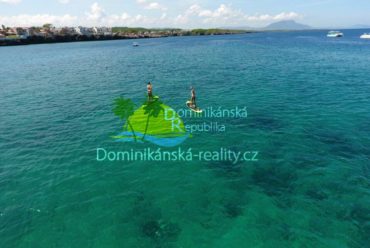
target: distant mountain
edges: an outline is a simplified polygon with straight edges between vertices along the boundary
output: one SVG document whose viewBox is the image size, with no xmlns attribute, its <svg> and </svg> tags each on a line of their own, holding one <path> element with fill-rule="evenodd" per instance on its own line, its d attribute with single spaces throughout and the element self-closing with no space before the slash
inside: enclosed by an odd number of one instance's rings
<svg viewBox="0 0 370 248">
<path fill-rule="evenodd" d="M 293 20 L 288 20 L 284 21 L 280 21 L 269 25 L 262 29 L 265 30 L 303 30 L 312 29 L 310 26 L 298 23 Z"/>
</svg>

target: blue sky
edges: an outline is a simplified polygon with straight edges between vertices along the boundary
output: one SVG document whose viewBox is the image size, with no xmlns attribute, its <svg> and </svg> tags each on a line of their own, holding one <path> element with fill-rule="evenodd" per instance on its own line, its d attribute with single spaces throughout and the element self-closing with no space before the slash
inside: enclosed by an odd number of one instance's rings
<svg viewBox="0 0 370 248">
<path fill-rule="evenodd" d="M 370 0 L 364 0 L 260 0 L 233 0 L 229 1 L 215 0 L 185 0 L 179 1 L 159 0 L 51 0 L 0 0 L 0 24 L 11 26 L 26 26 L 41 25 L 45 23 L 52 23 L 57 26 L 71 26 L 75 25 L 98 26 L 132 26 L 155 27 L 178 27 L 182 28 L 240 26 L 262 27 L 270 23 L 282 20 L 293 20 L 316 27 L 345 27 L 357 24 L 365 24 L 370 25 Z"/>
</svg>

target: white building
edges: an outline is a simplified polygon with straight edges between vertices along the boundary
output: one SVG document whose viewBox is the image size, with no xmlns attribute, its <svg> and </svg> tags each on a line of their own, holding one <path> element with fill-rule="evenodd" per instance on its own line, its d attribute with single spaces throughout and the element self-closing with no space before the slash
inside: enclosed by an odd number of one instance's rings
<svg viewBox="0 0 370 248">
<path fill-rule="evenodd" d="M 96 35 L 102 35 L 107 36 L 112 35 L 112 28 L 104 27 L 93 27 L 92 30 L 95 36 Z"/>
<path fill-rule="evenodd" d="M 74 30 L 78 35 L 82 35 L 89 36 L 93 35 L 93 30 L 89 28 L 85 27 L 78 26 L 80 27 L 75 27 Z"/>
</svg>

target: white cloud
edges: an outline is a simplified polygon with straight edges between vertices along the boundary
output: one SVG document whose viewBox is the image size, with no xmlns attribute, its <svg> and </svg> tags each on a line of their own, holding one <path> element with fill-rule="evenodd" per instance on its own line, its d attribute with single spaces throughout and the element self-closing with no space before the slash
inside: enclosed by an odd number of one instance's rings
<svg viewBox="0 0 370 248">
<path fill-rule="evenodd" d="M 185 24 L 190 22 L 197 23 L 195 22 L 207 23 L 220 24 L 220 25 L 228 23 L 233 24 L 232 22 L 241 21 L 244 19 L 245 15 L 238 10 L 232 9 L 229 5 L 221 4 L 216 10 L 202 9 L 199 5 L 195 4 L 189 7 L 184 13 L 185 14 L 178 15 L 176 19 L 175 18 L 176 23 L 181 24 Z"/>
<path fill-rule="evenodd" d="M 100 25 L 113 26 L 151 26 L 157 23 L 158 23 L 159 19 L 152 18 L 148 18 L 147 16 L 139 14 L 132 16 L 126 13 L 121 14 L 123 15 L 111 15 L 107 16 L 101 20 Z"/>
<path fill-rule="evenodd" d="M 266 14 L 260 15 L 247 16 L 247 18 L 246 19 L 250 21 L 273 21 L 288 20 L 292 20 L 297 19 L 301 17 L 300 15 L 294 12 L 290 12 L 286 13 L 287 12 L 282 12 L 282 13 L 275 15 L 270 15 Z"/>
<path fill-rule="evenodd" d="M 297 19 L 302 17 L 298 13 L 292 12 L 284 12 L 273 15 L 271 14 L 259 14 L 249 15 L 237 9 L 234 9 L 231 5 L 223 4 L 214 9 L 206 9 L 197 4 L 192 5 L 176 16 L 174 16 L 163 11 L 157 15 L 153 15 L 147 16 L 140 13 L 135 14 L 124 12 L 122 14 L 112 13 L 108 13 L 96 2 L 90 6 L 88 11 L 83 16 L 74 16 L 67 14 L 58 16 L 48 14 L 26 15 L 0 16 L 0 23 L 9 26 L 38 26 L 47 23 L 51 23 L 56 26 L 75 26 L 79 25 L 88 26 L 133 26 L 156 27 L 176 27 L 185 28 L 208 27 L 239 26 L 261 26 L 275 21 Z M 161 9 L 155 2 L 148 2 L 151 0 L 135 0 L 146 9 Z M 66 3 L 71 0 L 58 0 Z M 6 0 L 0 0 L 2 3 Z M 162 6 L 162 10 L 166 9 Z"/>
<path fill-rule="evenodd" d="M 196 16 L 197 15 L 202 11 L 200 6 L 196 4 L 192 5 L 186 10 L 184 14 L 179 14 L 174 20 L 175 24 L 179 25 L 183 25 L 188 23 L 190 21 L 190 17 L 192 16 Z"/>
<path fill-rule="evenodd" d="M 75 16 L 67 15 L 58 16 L 52 15 L 43 14 L 45 15 L 39 14 L 37 15 L 24 15 L 8 16 L 6 17 L 0 16 L 0 23 L 1 23 L 7 26 L 22 26 L 26 27 L 35 26 L 40 26 L 47 23 L 51 23 L 56 26 L 72 26 L 79 19 Z"/>
<path fill-rule="evenodd" d="M 237 22 L 242 21 L 245 17 L 246 15 L 241 12 L 241 11 L 233 9 L 231 7 L 224 4 L 221 4 L 217 9 L 213 11 L 209 10 L 204 10 L 199 13 L 200 18 L 201 17 L 205 17 L 204 22 L 207 23 L 226 23 L 227 22 L 231 24 Z"/>
<path fill-rule="evenodd" d="M 167 17 L 167 13 L 163 13 L 160 18 L 162 20 L 166 19 Z"/>
<path fill-rule="evenodd" d="M 131 15 L 125 12 L 121 14 L 107 14 L 105 10 L 96 2 L 90 6 L 89 11 L 85 13 L 85 16 L 73 16 L 68 14 L 59 16 L 46 14 L 26 15 L 0 16 L 0 24 L 3 24 L 7 26 L 22 26 L 26 27 L 33 26 L 40 26 L 46 23 L 51 23 L 55 26 L 76 26 L 80 25 L 85 26 L 138 26 L 160 26 L 168 21 L 167 14 L 163 12 L 160 17 L 154 17 L 150 18 L 141 14 Z"/>
<path fill-rule="evenodd" d="M 13 4 L 17 4 L 21 2 L 23 0 L 0 0 L 0 3 Z"/>
<path fill-rule="evenodd" d="M 60 1 L 58 2 L 62 4 L 66 4 L 70 3 L 70 0 L 57 0 Z"/>
<path fill-rule="evenodd" d="M 159 4 L 160 3 L 154 2 L 150 3 L 145 7 L 148 9 L 160 9 L 161 8 Z"/>
<path fill-rule="evenodd" d="M 120 15 L 111 15 L 107 16 L 100 21 L 101 26 L 102 25 L 113 26 L 127 26 L 130 21 L 133 18 L 127 13 L 125 12 Z"/>
<path fill-rule="evenodd" d="M 188 15 L 198 14 L 201 10 L 201 7 L 199 5 L 195 4 L 191 6 L 186 10 L 185 14 Z"/>
<path fill-rule="evenodd" d="M 151 2 L 147 0 L 137 0 L 135 1 L 146 9 L 151 10 L 157 10 L 166 11 L 167 9 L 168 8 L 164 6 L 157 2 Z"/>
<path fill-rule="evenodd" d="M 152 25 L 159 22 L 160 18 L 149 18 L 141 14 L 131 15 L 126 12 L 119 15 L 115 14 L 107 14 L 105 10 L 96 2 L 90 7 L 90 12 L 86 13 L 87 17 L 86 19 L 81 19 L 80 21 L 83 25 L 92 26 L 90 25 L 107 26 L 139 26 Z M 148 5 L 148 8 L 157 8 L 157 5 Z M 137 0 L 140 1 L 147 1 L 143 0 Z"/>
<path fill-rule="evenodd" d="M 167 27 L 170 22 L 168 17 L 167 19 L 167 14 L 163 13 L 160 17 L 156 18 L 150 18 L 142 14 L 132 15 L 125 12 L 121 14 L 103 15 L 96 14 L 84 17 L 80 17 L 74 16 L 68 14 L 59 16 L 46 14 L 26 15 L 0 16 L 0 24 L 11 27 L 16 26 L 25 27 L 38 26 L 42 26 L 43 24 L 50 23 L 57 27 L 68 26 L 132 26 L 159 27 L 163 25 Z"/>
<path fill-rule="evenodd" d="M 105 15 L 105 10 L 96 2 L 92 4 L 90 8 L 90 12 L 86 13 L 88 20 L 94 21 L 96 22 L 102 19 L 106 14 Z"/>
<path fill-rule="evenodd" d="M 197 4 L 193 4 L 182 14 L 178 15 L 175 19 L 175 23 L 179 25 L 189 25 L 196 26 L 200 24 L 204 24 L 216 26 L 219 25 L 247 25 L 252 22 L 256 23 L 256 22 L 264 24 L 270 21 L 287 20 L 296 19 L 300 17 L 300 15 L 294 12 L 283 12 L 279 14 L 275 15 L 263 14 L 249 15 L 239 10 L 232 8 L 231 5 L 222 4 L 217 8 L 213 10 L 208 9 L 204 9 Z"/>
<path fill-rule="evenodd" d="M 274 15 L 274 20 L 283 20 L 296 19 L 301 17 L 300 15 L 294 12 L 290 12 L 288 13 L 282 12 L 284 13 L 279 14 L 275 16 Z"/>
</svg>

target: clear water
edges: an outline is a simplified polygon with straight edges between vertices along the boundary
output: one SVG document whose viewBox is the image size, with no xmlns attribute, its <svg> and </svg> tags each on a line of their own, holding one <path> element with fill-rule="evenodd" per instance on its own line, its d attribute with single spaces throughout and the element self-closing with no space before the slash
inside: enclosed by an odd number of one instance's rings
<svg viewBox="0 0 370 248">
<path fill-rule="evenodd" d="M 370 42 L 358 38 L 365 30 L 347 30 L 343 39 L 328 39 L 324 31 L 254 34 L 230 36 L 188 37 L 139 40 L 140 47 L 134 48 L 131 40 L 6 47 L 0 47 L 0 247 L 239 247 L 370 247 Z M 154 91 L 167 104 L 174 108 L 182 108 L 189 95 L 189 85 L 195 85 L 199 105 L 228 108 L 247 106 L 248 119 L 219 119 L 227 128 L 225 133 L 196 133 L 182 144 L 183 148 L 215 150 L 224 147 L 236 150 L 256 150 L 260 152 L 259 161 L 233 164 L 228 162 L 122 162 L 96 161 L 96 149 L 101 147 L 111 151 L 156 147 L 146 143 L 116 143 L 110 136 L 119 133 L 124 123 L 112 114 L 113 100 L 119 96 L 130 97 L 138 106 L 144 98 L 147 80 L 154 82 Z"/>
</svg>

